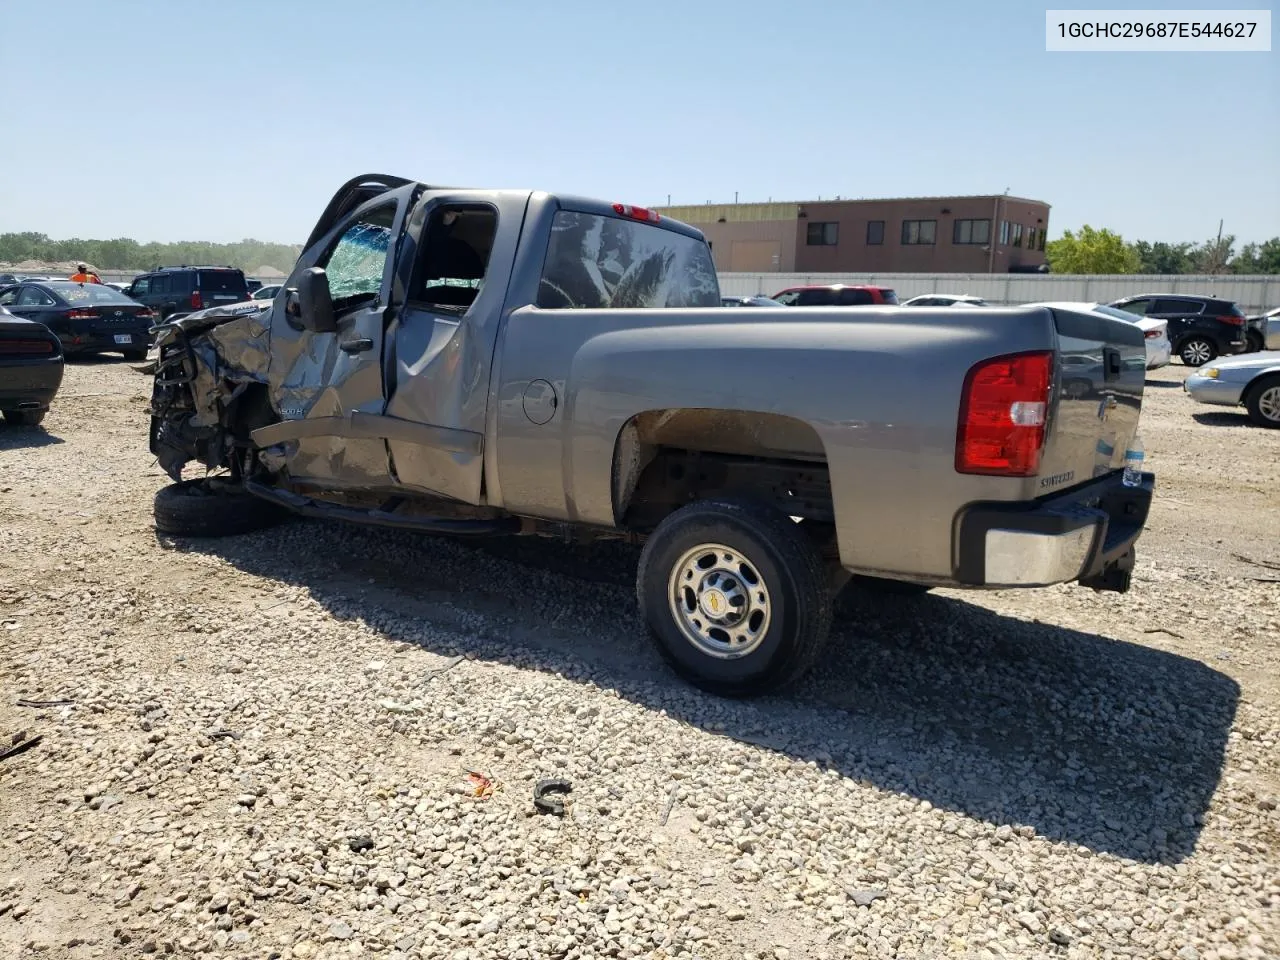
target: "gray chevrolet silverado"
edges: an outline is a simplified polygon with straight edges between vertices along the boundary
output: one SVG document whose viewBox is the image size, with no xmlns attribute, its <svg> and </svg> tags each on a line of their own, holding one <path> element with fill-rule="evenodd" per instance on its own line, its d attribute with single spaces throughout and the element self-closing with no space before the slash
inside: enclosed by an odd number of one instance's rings
<svg viewBox="0 0 1280 960">
<path fill-rule="evenodd" d="M 1125 591 L 1154 487 L 1153 475 L 1123 484 L 1123 457 L 1138 425 L 1146 364 L 1141 330 L 1109 318 L 1045 308 L 723 308 L 709 248 L 699 231 L 641 208 L 536 192 L 444 188 L 369 174 L 344 184 L 319 219 L 290 278 L 274 300 L 202 311 L 158 327 L 150 448 L 175 483 L 155 496 L 156 527 L 169 535 L 218 536 L 266 526 L 290 512 L 449 535 L 529 534 L 573 538 L 614 537 L 643 543 L 637 578 L 639 608 L 664 656 L 680 674 L 726 696 L 760 693 L 799 677 L 819 656 L 831 621 L 832 597 L 852 575 L 886 594 L 947 587 L 1032 587 L 1074 581 L 1093 589 Z M 192 460 L 214 473 L 182 482 Z"/>
</svg>

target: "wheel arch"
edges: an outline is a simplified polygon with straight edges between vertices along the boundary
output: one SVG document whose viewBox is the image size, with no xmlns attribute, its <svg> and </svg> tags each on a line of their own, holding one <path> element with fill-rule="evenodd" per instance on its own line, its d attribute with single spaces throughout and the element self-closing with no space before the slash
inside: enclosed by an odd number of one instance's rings
<svg viewBox="0 0 1280 960">
<path fill-rule="evenodd" d="M 663 450 L 746 458 L 763 462 L 808 464 L 825 472 L 827 456 L 822 438 L 811 424 L 792 416 L 762 411 L 680 407 L 647 410 L 634 415 L 622 424 L 614 439 L 611 473 L 612 502 L 615 524 L 623 525 L 637 490 Z"/>
</svg>

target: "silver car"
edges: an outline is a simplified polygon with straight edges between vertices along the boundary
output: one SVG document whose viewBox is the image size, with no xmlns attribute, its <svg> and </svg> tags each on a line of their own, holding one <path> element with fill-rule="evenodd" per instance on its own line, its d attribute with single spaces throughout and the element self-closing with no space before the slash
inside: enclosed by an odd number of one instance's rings
<svg viewBox="0 0 1280 960">
<path fill-rule="evenodd" d="M 1244 405 L 1252 422 L 1265 427 L 1280 428 L 1280 350 L 1268 350 L 1261 352 L 1220 359 L 1196 369 L 1184 382 L 1184 390 L 1196 400 L 1202 403 L 1235 407 Z"/>
</svg>

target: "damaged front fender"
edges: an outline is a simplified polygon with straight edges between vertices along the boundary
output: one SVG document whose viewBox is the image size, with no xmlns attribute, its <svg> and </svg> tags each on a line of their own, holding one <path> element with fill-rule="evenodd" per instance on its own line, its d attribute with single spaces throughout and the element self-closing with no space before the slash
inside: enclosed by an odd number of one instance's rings
<svg viewBox="0 0 1280 960">
<path fill-rule="evenodd" d="M 175 481 L 181 478 L 182 468 L 190 461 L 200 461 L 210 468 L 227 467 L 237 471 L 237 434 L 234 414 L 237 400 L 254 384 L 266 384 L 270 358 L 271 301 L 251 301 L 196 312 L 154 328 L 158 353 L 150 411 L 151 415 L 150 448 L 164 470 Z"/>
</svg>

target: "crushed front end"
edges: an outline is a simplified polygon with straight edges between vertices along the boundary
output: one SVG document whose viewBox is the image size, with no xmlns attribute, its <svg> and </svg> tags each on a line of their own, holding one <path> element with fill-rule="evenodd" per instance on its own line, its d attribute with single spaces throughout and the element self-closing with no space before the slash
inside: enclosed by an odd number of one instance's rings
<svg viewBox="0 0 1280 960">
<path fill-rule="evenodd" d="M 196 460 L 211 469 L 226 468 L 237 476 L 243 465 L 240 454 L 247 441 L 239 424 L 246 418 L 236 416 L 237 406 L 245 402 L 266 403 L 266 382 L 270 353 L 271 301 L 253 301 L 200 311 L 154 328 L 158 350 L 151 403 L 150 449 L 166 473 L 177 482 L 186 463 Z"/>
</svg>

